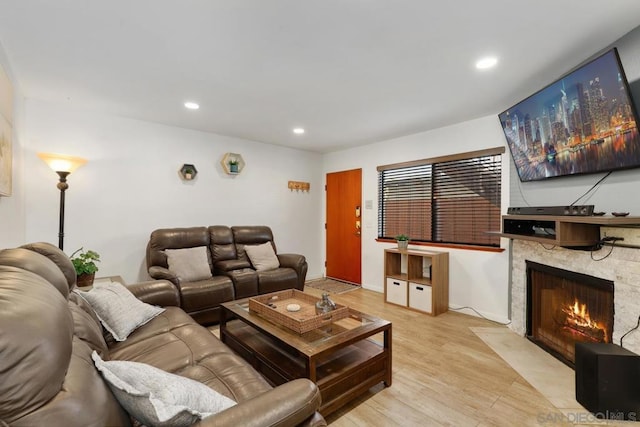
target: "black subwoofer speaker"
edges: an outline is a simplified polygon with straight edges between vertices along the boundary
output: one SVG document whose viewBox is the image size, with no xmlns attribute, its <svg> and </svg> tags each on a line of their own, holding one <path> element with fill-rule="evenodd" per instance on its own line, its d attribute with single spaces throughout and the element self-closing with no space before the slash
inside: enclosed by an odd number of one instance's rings
<svg viewBox="0 0 640 427">
<path fill-rule="evenodd" d="M 640 356 L 615 344 L 597 343 L 575 343 L 575 370 L 576 400 L 588 410 L 593 413 L 599 418 L 620 419 L 636 421 L 640 420 Z"/>
</svg>

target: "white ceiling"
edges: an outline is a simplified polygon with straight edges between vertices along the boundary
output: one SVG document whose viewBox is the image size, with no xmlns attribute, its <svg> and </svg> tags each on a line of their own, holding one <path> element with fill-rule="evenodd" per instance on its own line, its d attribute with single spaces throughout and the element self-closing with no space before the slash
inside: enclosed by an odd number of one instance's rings
<svg viewBox="0 0 640 427">
<path fill-rule="evenodd" d="M 314 151 L 325 152 L 406 135 L 501 112 L 557 78 L 640 24 L 640 0 L 537 0 L 533 2 L 506 0 L 265 0 L 0 0 L 0 39 L 24 96 L 78 108 Z M 497 68 L 481 72 L 473 67 L 478 58 L 490 54 L 500 58 Z M 182 105 L 187 99 L 201 103 L 198 111 L 188 111 Z M 301 137 L 290 132 L 297 125 L 308 131 Z"/>
</svg>

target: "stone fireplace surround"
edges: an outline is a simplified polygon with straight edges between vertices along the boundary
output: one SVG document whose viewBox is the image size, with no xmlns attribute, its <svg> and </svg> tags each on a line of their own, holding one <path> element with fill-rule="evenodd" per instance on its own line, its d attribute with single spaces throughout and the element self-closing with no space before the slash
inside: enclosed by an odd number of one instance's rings
<svg viewBox="0 0 640 427">
<path fill-rule="evenodd" d="M 526 333 L 526 260 L 614 281 L 614 316 L 613 343 L 619 345 L 621 336 L 636 326 L 640 312 L 640 249 L 614 247 L 612 253 L 604 259 L 595 262 L 609 253 L 610 247 L 606 246 L 602 249 L 594 252 L 568 249 L 530 241 L 513 239 L 511 243 L 511 320 L 510 329 L 524 337 Z M 623 347 L 640 355 L 640 328 L 626 336 L 623 342 Z"/>
</svg>

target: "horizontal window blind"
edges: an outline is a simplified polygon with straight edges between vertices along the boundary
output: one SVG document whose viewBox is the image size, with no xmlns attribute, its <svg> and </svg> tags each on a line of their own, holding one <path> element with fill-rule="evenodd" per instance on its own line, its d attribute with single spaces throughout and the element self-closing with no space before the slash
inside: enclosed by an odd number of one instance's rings
<svg viewBox="0 0 640 427">
<path fill-rule="evenodd" d="M 423 165 L 415 167 L 387 170 L 379 174 L 380 203 L 379 212 L 379 224 L 383 225 L 380 236 L 393 238 L 399 234 L 406 234 L 413 240 L 422 240 L 427 241 L 431 240 L 432 192 L 432 165 Z"/>
<path fill-rule="evenodd" d="M 379 168 L 379 184 L 378 237 L 383 238 L 394 238 L 399 234 L 406 234 L 414 241 L 493 246 L 499 246 L 499 238 L 486 232 L 500 230 L 501 170 L 501 150 L 495 153 L 488 151 L 481 154 L 472 153 L 473 157 L 456 156 L 454 160 L 446 160 L 434 162 L 425 161 L 418 164 L 411 162 L 395 168 L 387 166 Z"/>
</svg>

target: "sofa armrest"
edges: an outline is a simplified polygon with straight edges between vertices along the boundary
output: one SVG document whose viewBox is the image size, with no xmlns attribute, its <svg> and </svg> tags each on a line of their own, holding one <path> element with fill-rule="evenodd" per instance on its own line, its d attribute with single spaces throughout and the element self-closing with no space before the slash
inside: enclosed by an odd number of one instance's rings
<svg viewBox="0 0 640 427">
<path fill-rule="evenodd" d="M 277 387 L 254 398 L 236 405 L 222 412 L 204 419 L 194 425 L 199 427 L 226 426 L 260 427 L 265 426 L 295 426 L 300 425 L 327 426 L 326 421 L 316 413 L 321 403 L 320 391 L 314 383 L 307 379 L 296 379 Z M 308 419 L 315 420 L 312 424 L 307 423 Z"/>
<path fill-rule="evenodd" d="M 214 274 L 224 274 L 231 271 L 241 269 L 248 268 L 252 268 L 249 262 L 245 260 L 231 259 L 233 260 L 227 260 L 217 261 L 214 265 Z"/>
<path fill-rule="evenodd" d="M 295 254 L 277 254 L 278 259 L 281 267 L 285 267 L 292 268 L 296 270 L 300 269 L 306 263 L 306 259 L 303 255 Z"/>
<path fill-rule="evenodd" d="M 176 285 L 180 284 L 179 283 L 179 278 L 174 274 L 167 268 L 159 266 L 152 266 L 147 269 L 149 274 L 153 279 L 160 280 L 168 280 Z"/>
<path fill-rule="evenodd" d="M 180 306 L 180 296 L 177 288 L 169 280 L 157 280 L 153 281 L 148 281 L 127 285 L 127 287 L 137 298 L 146 303 L 164 307 L 169 306 Z"/>
<path fill-rule="evenodd" d="M 298 283 L 297 287 L 300 291 L 304 291 L 304 285 L 306 278 L 308 268 L 308 264 L 305 257 L 299 254 L 278 254 L 277 256 L 281 267 L 290 268 L 294 269 L 298 277 Z"/>
</svg>

